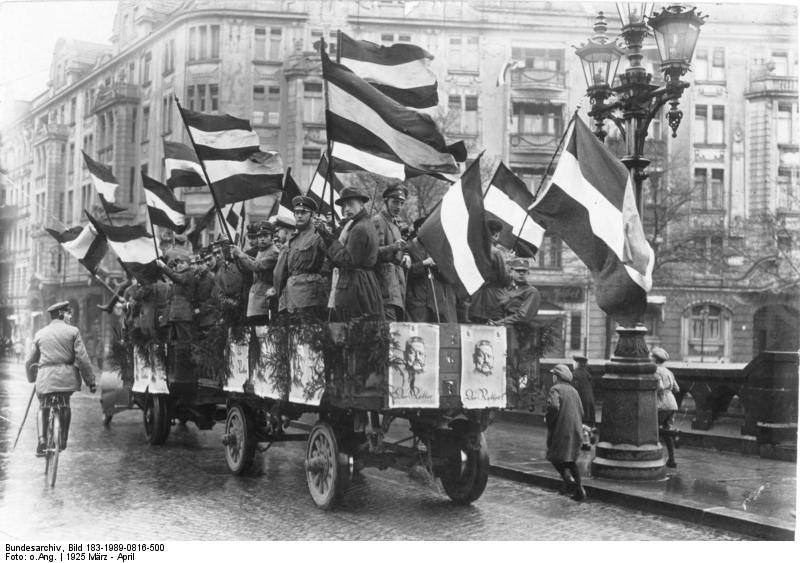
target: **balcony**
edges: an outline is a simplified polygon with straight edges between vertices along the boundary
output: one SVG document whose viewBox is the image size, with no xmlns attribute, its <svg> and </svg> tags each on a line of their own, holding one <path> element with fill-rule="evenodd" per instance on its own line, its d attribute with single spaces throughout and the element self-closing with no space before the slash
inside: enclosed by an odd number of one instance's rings
<svg viewBox="0 0 800 563">
<path fill-rule="evenodd" d="M 123 84 L 119 83 L 101 87 L 96 96 L 94 104 L 92 108 L 92 113 L 97 113 L 116 104 L 138 104 L 140 100 L 139 90 L 139 86 L 134 84 Z"/>
<path fill-rule="evenodd" d="M 566 85 L 566 72 L 562 71 L 543 69 L 516 69 L 511 71 L 511 78 L 510 83 L 512 88 L 518 90 L 542 90 L 559 92 L 565 91 Z"/>
<path fill-rule="evenodd" d="M 536 153 L 551 154 L 555 151 L 559 141 L 560 135 L 556 135 L 543 133 L 512 133 L 509 137 L 510 151 L 513 153 Z"/>
<path fill-rule="evenodd" d="M 699 232 L 714 233 L 721 233 L 724 231 L 725 215 L 725 210 L 721 208 L 719 209 L 693 209 L 689 222 L 692 230 Z"/>
<path fill-rule="evenodd" d="M 744 95 L 748 99 L 760 97 L 789 97 L 796 98 L 798 94 L 798 78 L 791 76 L 778 76 L 765 74 L 751 78 L 749 85 Z"/>
<path fill-rule="evenodd" d="M 54 123 L 41 125 L 36 130 L 34 134 L 33 143 L 35 145 L 50 140 L 66 141 L 70 134 L 70 126 L 65 124 Z"/>
</svg>

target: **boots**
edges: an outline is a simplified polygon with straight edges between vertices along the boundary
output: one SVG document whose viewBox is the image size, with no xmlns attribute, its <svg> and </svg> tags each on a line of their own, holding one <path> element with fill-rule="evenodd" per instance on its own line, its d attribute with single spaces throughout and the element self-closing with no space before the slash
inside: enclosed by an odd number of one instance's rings
<svg viewBox="0 0 800 563">
<path fill-rule="evenodd" d="M 579 502 L 585 500 L 587 495 L 585 490 L 582 485 L 580 473 L 576 463 L 572 462 L 566 465 L 573 477 L 575 486 L 575 491 L 571 498 Z"/>
<path fill-rule="evenodd" d="M 36 449 L 36 457 L 44 457 L 45 453 L 47 438 L 47 428 L 49 417 L 49 413 L 50 409 L 44 407 L 39 409 L 37 416 L 38 416 L 38 443 Z"/>
</svg>

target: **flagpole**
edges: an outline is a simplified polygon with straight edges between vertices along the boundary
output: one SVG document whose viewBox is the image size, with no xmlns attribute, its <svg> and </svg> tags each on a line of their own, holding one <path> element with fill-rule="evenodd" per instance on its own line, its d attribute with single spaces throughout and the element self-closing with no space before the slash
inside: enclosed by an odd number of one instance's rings
<svg viewBox="0 0 800 563">
<path fill-rule="evenodd" d="M 536 201 L 546 179 L 550 174 L 553 164 L 563 144 L 570 127 L 577 116 L 578 110 L 577 107 L 567 124 L 559 142 L 553 154 L 545 172 L 534 195 L 534 202 Z"/>
<path fill-rule="evenodd" d="M 159 249 L 157 243 L 155 231 L 154 224 L 150 215 L 149 208 L 148 211 L 148 216 L 150 224 L 150 228 L 153 238 L 153 242 L 156 258 L 159 259 L 160 257 Z"/>
<path fill-rule="evenodd" d="M 427 276 L 429 280 L 433 297 L 436 315 L 436 319 L 435 322 L 438 323 L 440 322 L 440 315 L 438 305 L 438 301 L 436 296 L 435 285 L 433 281 L 433 276 L 432 271 L 430 267 L 426 266 Z"/>
<path fill-rule="evenodd" d="M 231 235 L 226 222 L 222 215 L 222 211 L 206 169 L 203 159 L 198 156 L 198 160 L 204 175 L 208 187 L 211 194 L 214 205 L 217 210 L 217 214 L 221 224 L 230 243 L 234 245 L 234 241 Z M 177 106 L 188 135 L 196 155 L 197 153 L 197 145 L 196 145 L 190 128 L 186 125 L 179 100 L 177 96 L 173 95 L 174 100 Z"/>
<path fill-rule="evenodd" d="M 245 234 L 245 201 L 242 202 L 240 216 L 241 224 L 239 245 L 242 250 L 244 246 Z"/>
<path fill-rule="evenodd" d="M 130 279 L 134 278 L 119 256 L 118 255 L 117 261 L 120 265 L 126 276 Z M 87 219 L 91 216 L 86 209 L 84 209 L 84 214 L 85 212 Z M 109 219 L 109 225 L 113 226 L 107 212 L 106 210 L 106 214 Z M 91 219 L 89 219 L 89 220 L 91 224 Z"/>
<path fill-rule="evenodd" d="M 329 198 L 331 213 L 331 225 L 335 228 L 336 224 L 334 211 L 333 176 L 334 169 L 332 155 L 332 142 L 330 139 L 330 128 L 328 123 L 329 105 L 329 95 L 328 80 L 324 80 L 324 96 L 326 116 L 327 159 L 328 161 L 322 195 L 323 197 L 325 193 L 325 188 L 330 190 Z M 337 64 L 340 60 L 340 48 L 341 44 L 340 37 L 341 31 L 337 29 Z M 323 36 L 320 41 L 320 52 L 321 60 L 325 53 L 325 41 Z"/>
</svg>

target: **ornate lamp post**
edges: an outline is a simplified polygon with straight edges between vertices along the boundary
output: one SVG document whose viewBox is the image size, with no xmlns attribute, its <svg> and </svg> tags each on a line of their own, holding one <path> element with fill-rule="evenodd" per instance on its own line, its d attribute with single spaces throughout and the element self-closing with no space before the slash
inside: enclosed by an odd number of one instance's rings
<svg viewBox="0 0 800 563">
<path fill-rule="evenodd" d="M 651 16 L 653 3 L 617 3 L 622 26 L 621 35 L 625 45 L 624 50 L 606 35 L 606 18 L 599 12 L 594 28 L 595 35 L 575 50 L 582 63 L 587 85 L 587 94 L 592 105 L 589 115 L 595 121 L 595 133 L 602 141 L 607 136 L 603 125 L 608 118 L 619 128 L 625 142 L 626 154 L 622 159 L 632 179 L 641 217 L 643 208 L 642 184 L 647 175 L 644 171 L 651 162 L 643 155 L 649 124 L 661 108 L 669 102 L 667 119 L 675 137 L 683 114 L 678 108 L 680 97 L 689 84 L 681 79 L 689 68 L 704 17 L 692 8 L 674 4 Z M 658 438 L 658 424 L 655 397 L 657 382 L 644 337 L 647 331 L 639 318 L 619 319 L 618 342 L 603 379 L 604 399 L 600 437 L 592 467 L 594 476 L 621 479 L 659 479 L 665 475 L 665 461 Z M 662 87 L 650 83 L 652 76 L 642 64 L 643 40 L 652 33 L 655 37 L 665 81 Z M 630 65 L 619 77 L 619 84 L 612 87 L 622 53 L 627 56 Z"/>
</svg>

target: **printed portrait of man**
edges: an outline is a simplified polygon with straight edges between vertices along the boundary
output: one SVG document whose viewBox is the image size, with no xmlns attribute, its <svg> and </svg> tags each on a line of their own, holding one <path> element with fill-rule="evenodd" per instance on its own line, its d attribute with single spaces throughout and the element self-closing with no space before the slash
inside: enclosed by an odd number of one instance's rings
<svg viewBox="0 0 800 563">
<path fill-rule="evenodd" d="M 409 390 L 412 396 L 416 396 L 416 389 L 415 385 L 416 377 L 424 372 L 426 363 L 426 355 L 425 344 L 423 338 L 418 336 L 411 336 L 406 342 L 404 354 L 404 359 L 408 375 Z"/>
<path fill-rule="evenodd" d="M 494 350 L 490 341 L 484 339 L 477 342 L 474 349 L 473 356 L 473 363 L 475 373 L 485 377 L 489 377 L 492 375 L 494 364 Z"/>
</svg>

